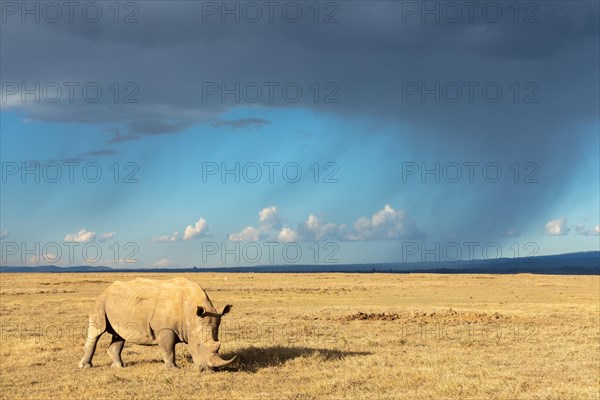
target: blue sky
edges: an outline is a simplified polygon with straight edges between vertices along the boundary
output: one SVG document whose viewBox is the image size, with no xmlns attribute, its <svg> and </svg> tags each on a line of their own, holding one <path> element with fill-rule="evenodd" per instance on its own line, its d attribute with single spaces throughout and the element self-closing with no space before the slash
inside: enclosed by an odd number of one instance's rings
<svg viewBox="0 0 600 400">
<path fill-rule="evenodd" d="M 403 182 L 400 164 L 414 160 L 409 142 L 398 151 L 384 157 L 401 127 L 380 128 L 376 134 L 363 132 L 369 128 L 369 121 L 356 117 L 354 122 L 299 109 L 280 109 L 251 114 L 272 122 L 263 127 L 240 132 L 208 126 L 191 128 L 175 136 L 148 137 L 141 147 L 138 140 L 114 147 L 118 154 L 87 158 L 74 167 L 74 183 L 67 182 L 68 169 L 63 165 L 63 178 L 57 183 L 48 183 L 40 170 L 40 183 L 35 183 L 34 175 L 6 175 L 2 193 L 2 227 L 11 234 L 4 240 L 32 243 L 64 242 L 65 236 L 81 231 L 95 232 L 97 242 L 102 234 L 115 232 L 114 238 L 100 244 L 103 253 L 113 256 L 110 245 L 134 242 L 140 247 L 132 266 L 150 265 L 165 260 L 174 265 L 202 265 L 202 242 L 214 242 L 226 247 L 230 236 L 249 226 L 260 228 L 258 211 L 275 206 L 283 225 L 294 230 L 312 214 L 327 223 L 348 225 L 348 233 L 360 217 L 371 217 L 389 205 L 393 210 L 405 212 L 422 234 L 386 240 L 376 235 L 371 239 L 349 240 L 341 234 L 325 235 L 321 243 L 336 242 L 341 248 L 334 259 L 347 263 L 417 261 L 422 254 L 402 255 L 402 242 L 428 243 L 429 249 L 453 243 L 479 242 L 474 254 L 488 242 L 499 243 L 506 257 L 514 255 L 514 242 L 526 254 L 535 249 L 523 247 L 533 241 L 539 246 L 538 255 L 597 249 L 598 237 L 592 234 L 581 236 L 573 230 L 567 234 L 548 235 L 544 226 L 552 219 L 567 218 L 565 228 L 582 223 L 589 231 L 598 219 L 598 190 L 592 183 L 600 179 L 592 164 L 599 161 L 592 150 L 573 180 L 573 184 L 556 200 L 548 214 L 537 213 L 536 218 L 501 226 L 507 235 L 470 235 L 468 230 L 457 231 L 458 220 L 469 219 L 469 204 L 460 200 L 492 185 L 475 173 L 475 183 L 468 183 L 466 175 L 459 183 L 444 182 L 443 174 L 438 184 L 429 176 L 430 182 L 422 183 L 420 178 Z M 27 122 L 18 112 L 2 113 L 2 132 L 20 132 L 2 143 L 2 159 L 4 163 L 25 160 L 60 160 L 72 158 L 102 146 L 109 136 L 85 125 Z M 207 236 L 172 243 L 152 242 L 157 238 L 179 232 L 182 237 L 187 225 L 193 225 L 202 217 L 208 222 Z M 235 183 L 235 175 L 226 175 L 224 182 L 219 173 L 203 177 L 203 163 L 216 163 L 220 171 L 223 162 L 230 169 L 240 164 L 240 183 Z M 97 183 L 86 182 L 82 174 L 82 166 L 95 161 L 101 168 L 104 177 Z M 281 175 L 285 163 L 298 163 L 304 176 L 297 182 L 289 182 Z M 263 175 L 257 183 L 246 182 L 241 169 L 249 163 L 259 164 Z M 303 262 L 313 262 L 312 239 L 298 240 L 306 257 Z M 221 265 L 221 251 L 207 256 L 205 265 Z M 253 255 L 236 262 L 234 256 L 227 256 L 225 265 L 247 264 Z M 273 165 L 273 184 L 268 179 L 268 162 L 279 162 Z M 243 119 L 248 112 L 241 110 L 226 118 Z M 114 183 L 114 162 L 119 164 L 119 183 Z M 138 183 L 121 182 L 129 172 Z M 522 190 L 535 190 L 535 183 L 520 185 Z M 315 184 L 315 162 L 319 164 L 320 176 Z M 260 236 L 259 243 L 277 238 Z M 303 120 L 302 131 L 297 129 L 297 119 Z M 289 181 L 294 179 L 295 169 L 290 169 Z M 323 182 L 327 174 L 332 174 L 330 183 Z M 428 164 L 432 168 L 438 160 L 434 158 Z M 130 162 L 140 169 L 125 167 Z M 461 244 L 465 257 L 469 249 Z M 276 250 L 279 262 L 286 262 Z M 339 154 L 339 146 L 345 147 L 344 154 Z M 331 161 L 336 167 L 323 168 Z M 267 234 L 276 237 L 277 229 Z M 19 259 L 24 248 L 14 255 Z M 266 253 L 261 261 L 268 264 Z"/>
<path fill-rule="evenodd" d="M 550 254 L 599 249 L 600 155 L 598 104 L 598 9 L 588 3 L 542 8 L 541 23 L 526 27 L 513 24 L 396 24 L 388 18 L 395 5 L 383 2 L 376 9 L 360 2 L 343 5 L 344 17 L 335 27 L 319 25 L 317 37 L 309 23 L 291 27 L 284 20 L 273 24 L 221 24 L 201 26 L 216 40 L 207 42 L 183 8 L 165 8 L 167 3 L 156 2 L 141 8 L 140 23 L 127 27 L 104 21 L 92 27 L 89 23 L 29 24 L 12 19 L 2 24 L 0 140 L 3 173 L 0 200 L 3 265 L 85 264 L 80 248 L 91 244 L 103 254 L 93 263 L 120 267 L 245 265 L 293 262 L 281 249 L 303 252 L 296 262 L 379 263 L 453 258 L 457 245 L 464 258 L 482 258 L 481 248 L 501 250 L 504 257 Z M 221 101 L 219 95 L 203 101 L 203 83 L 215 81 L 234 87 L 235 82 L 296 82 L 303 90 L 302 101 Z M 55 103 L 20 95 L 12 83 L 65 82 L 98 82 L 106 95 L 97 103 L 61 100 Z M 419 95 L 402 99 L 407 82 L 423 82 L 428 87 L 455 81 L 465 91 L 465 82 L 493 83 L 504 91 L 500 102 L 488 102 L 478 90 L 472 102 L 464 96 L 456 103 Z M 258 164 L 263 177 L 254 183 L 228 175 L 223 183 L 219 173 L 202 177 L 209 164 L 254 173 Z M 138 103 L 109 101 L 111 82 L 136 82 Z M 37 163 L 41 173 L 59 165 L 64 176 L 56 184 L 28 175 L 23 183 L 21 168 Z M 313 102 L 310 82 L 323 84 L 334 81 L 336 103 Z M 82 167 L 92 163 L 100 168 L 103 177 L 94 184 L 83 179 Z M 23 48 L 35 49 L 46 62 L 38 68 Z M 65 242 L 77 242 L 76 260 L 67 260 Z M 222 252 L 237 245 L 246 247 L 239 260 Z M 159 20 L 162 24 L 164 37 L 145 36 Z M 76 162 L 74 181 L 68 183 L 66 162 Z M 535 83 L 537 103 L 523 103 L 522 97 L 530 93 Z M 440 181 L 432 174 L 421 176 L 421 169 L 439 167 Z M 303 174 L 297 182 L 289 182 L 298 166 Z M 275 247 L 273 261 L 266 257 L 271 241 Z M 515 82 L 519 82 L 519 102 L 513 100 Z M 584 28 L 577 28 L 578 18 L 588 18 Z M 264 257 L 251 259 L 258 245 Z M 517 40 L 524 28 L 532 38 Z M 373 14 L 359 19 L 362 7 Z M 268 182 L 269 165 L 273 165 L 273 182 Z M 449 34 L 457 40 L 439 45 Z M 453 183 L 457 165 L 463 175 Z M 468 180 L 469 164 L 474 169 L 472 182 Z M 413 42 L 397 39 L 410 33 Z M 137 182 L 123 183 L 128 173 Z M 137 262 L 124 262 L 130 252 Z M 496 182 L 493 176 L 499 167 L 501 175 Z M 285 164 L 290 175 L 281 176 Z"/>
</svg>

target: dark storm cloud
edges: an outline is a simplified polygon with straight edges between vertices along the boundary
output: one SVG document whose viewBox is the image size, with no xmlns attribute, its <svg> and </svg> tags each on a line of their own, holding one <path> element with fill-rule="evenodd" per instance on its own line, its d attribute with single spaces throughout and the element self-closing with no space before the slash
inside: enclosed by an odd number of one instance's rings
<svg viewBox="0 0 600 400">
<path fill-rule="evenodd" d="M 98 157 L 111 156 L 119 154 L 119 152 L 115 150 L 109 149 L 102 149 L 100 150 L 94 150 L 92 151 L 79 153 L 77 156 L 72 157 L 58 158 L 43 160 L 38 159 L 30 160 L 24 160 L 20 162 L 24 163 L 28 168 L 33 168 L 40 165 L 46 165 L 51 163 L 60 165 L 67 164 L 78 164 L 84 162 L 91 157 Z"/>
<path fill-rule="evenodd" d="M 118 128 L 107 128 L 102 130 L 113 134 L 113 136 L 109 141 L 108 139 L 108 143 L 119 143 L 131 141 L 140 140 L 141 136 L 133 134 L 124 134 L 122 133 L 122 129 Z"/>
<path fill-rule="evenodd" d="M 109 149 L 104 149 L 100 150 L 96 150 L 82 153 L 80 155 L 86 157 L 84 156 L 99 157 L 113 155 L 119 154 L 119 152 L 115 150 Z"/>
<path fill-rule="evenodd" d="M 141 137 L 136 135 L 126 135 L 116 134 L 107 142 L 110 143 L 120 143 L 124 142 L 137 140 L 141 139 Z"/>
<path fill-rule="evenodd" d="M 196 122 L 202 122 L 234 106 L 254 105 L 243 92 L 245 83 L 257 82 L 264 92 L 257 103 L 268 106 L 306 106 L 327 112 L 376 113 L 408 120 L 429 120 L 432 112 L 443 119 L 484 112 L 488 105 L 480 99 L 474 104 L 423 104 L 418 101 L 401 101 L 404 82 L 498 81 L 506 93 L 513 81 L 538 80 L 546 102 L 558 101 L 557 108 L 572 104 L 564 95 L 579 93 L 578 113 L 595 111 L 590 79 L 596 79 L 598 22 L 597 4 L 582 2 L 541 4 L 534 23 L 514 23 L 508 7 L 503 8 L 504 18 L 496 23 L 488 23 L 476 13 L 472 23 L 465 16 L 460 23 L 421 23 L 419 15 L 406 15 L 404 2 L 339 2 L 338 24 L 313 24 L 309 14 L 298 23 L 289 23 L 278 16 L 273 23 L 263 20 L 258 23 L 221 23 L 218 15 L 207 17 L 202 2 L 158 2 L 139 2 L 138 23 L 116 24 L 108 17 L 97 23 L 22 23 L 11 18 L 2 26 L 2 82 L 77 82 L 73 103 L 65 102 L 32 104 L 31 100 L 21 105 L 37 119 L 96 123 L 125 122 L 132 124 L 132 131 L 147 134 L 176 133 Z M 315 103 L 309 87 L 313 82 L 335 82 L 339 87 L 338 104 Z M 290 82 L 299 84 L 304 93 L 299 103 L 287 102 L 281 92 L 282 86 Z M 82 92 L 84 84 L 96 82 L 103 91 L 98 103 L 87 102 Z M 222 96 L 222 88 L 231 89 L 240 84 L 240 101 L 231 95 Z M 263 82 L 278 82 L 271 102 Z M 491 110 L 495 115 L 500 108 L 510 108 L 511 104 L 498 104 Z M 205 93 L 214 83 L 219 88 L 215 95 Z M 557 77 L 570 79 L 561 86 Z M 527 107 L 512 107 L 511 114 Z M 329 92 L 321 88 L 321 97 Z M 118 84 L 118 95 L 113 85 Z"/>
<path fill-rule="evenodd" d="M 210 123 L 234 107 L 307 107 L 323 113 L 371 117 L 376 127 L 391 120 L 410 131 L 412 158 L 446 161 L 496 161 L 505 166 L 512 161 L 533 162 L 540 166 L 540 184 L 516 191 L 510 182 L 476 188 L 478 192 L 466 194 L 461 203 L 483 211 L 456 221 L 457 231 L 489 232 L 520 224 L 521 220 L 545 211 L 560 193 L 573 173 L 576 156 L 596 137 L 587 128 L 598 119 L 598 77 L 599 7 L 597 2 L 532 2 L 538 9 L 522 9 L 517 17 L 510 8 L 513 2 L 490 2 L 502 5 L 502 19 L 491 23 L 480 12 L 489 2 L 481 2 L 471 22 L 464 12 L 456 24 L 442 17 L 438 24 L 430 17 L 408 13 L 407 4 L 436 4 L 444 8 L 444 2 L 338 2 L 337 23 L 314 23 L 307 7 L 299 23 L 288 23 L 279 15 L 270 23 L 264 15 L 260 22 L 220 23 L 220 16 L 208 15 L 202 2 L 152 2 L 139 2 L 138 24 L 114 24 L 109 17 L 97 23 L 22 23 L 10 19 L 2 25 L 2 82 L 79 82 L 75 102 L 18 102 L 13 95 L 7 106 L 23 109 L 32 119 L 97 124 L 120 124 L 128 136 L 176 134 L 195 124 Z M 102 88 L 102 98 L 90 103 L 79 88 L 92 81 Z M 293 102 L 281 92 L 287 84 L 301 88 L 303 97 Z M 400 164 L 382 174 L 382 179 L 393 182 L 400 175 Z M 499 88 L 502 94 L 499 101 L 485 97 L 483 87 Z M 390 197 L 402 191 L 397 185 L 389 185 Z M 457 102 L 452 96 L 457 86 L 463 92 Z M 317 82 L 319 90 L 318 102 L 311 90 Z M 329 103 L 322 101 L 329 94 L 338 102 Z M 439 84 L 436 94 L 422 94 Z M 276 82 L 271 94 L 265 82 Z M 380 129 L 369 129 L 375 141 Z M 442 202 L 448 193 L 436 192 Z M 257 99 L 255 83 L 263 91 Z M 116 136 L 111 141 L 123 141 L 126 136 Z M 481 223 L 483 214 L 494 216 Z M 575 156 L 564 163 L 566 153 Z M 469 88 L 474 88 L 472 102 L 469 96 Z M 237 126 L 229 120 L 221 125 Z"/>
<path fill-rule="evenodd" d="M 181 122 L 171 123 L 158 120 L 138 120 L 133 122 L 129 126 L 129 130 L 134 133 L 146 134 L 147 135 L 152 135 L 171 134 L 180 132 L 190 127 L 193 124 L 189 122 Z"/>
<path fill-rule="evenodd" d="M 61 165 L 66 164 L 75 164 L 80 163 L 85 161 L 85 157 L 77 156 L 75 157 L 58 158 L 43 160 L 39 159 L 23 160 L 18 160 L 17 162 L 22 163 L 28 168 L 39 168 L 40 165 L 46 165 L 52 163 Z M 10 162 L 14 162 L 16 161 L 8 161 Z"/>
<path fill-rule="evenodd" d="M 245 119 L 228 120 L 224 120 L 213 122 L 211 125 L 214 127 L 227 127 L 231 129 L 258 129 L 265 125 L 270 124 L 270 122 L 266 120 L 258 118 L 243 118 Z"/>
</svg>

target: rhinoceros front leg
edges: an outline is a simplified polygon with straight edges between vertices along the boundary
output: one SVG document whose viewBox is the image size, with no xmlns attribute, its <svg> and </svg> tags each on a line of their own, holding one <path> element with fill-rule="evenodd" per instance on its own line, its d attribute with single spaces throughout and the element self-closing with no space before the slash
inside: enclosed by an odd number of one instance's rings
<svg viewBox="0 0 600 400">
<path fill-rule="evenodd" d="M 178 338 L 174 332 L 170 330 L 161 330 L 157 335 L 157 341 L 160 349 L 163 355 L 163 359 L 166 367 L 169 368 L 177 368 L 175 361 L 175 346 L 178 342 Z"/>
<path fill-rule="evenodd" d="M 107 351 L 107 352 L 113 360 L 112 367 L 123 368 L 124 364 L 121 357 L 121 353 L 124 346 L 125 340 L 117 334 L 113 334 L 112 337 L 111 343 Z"/>
</svg>

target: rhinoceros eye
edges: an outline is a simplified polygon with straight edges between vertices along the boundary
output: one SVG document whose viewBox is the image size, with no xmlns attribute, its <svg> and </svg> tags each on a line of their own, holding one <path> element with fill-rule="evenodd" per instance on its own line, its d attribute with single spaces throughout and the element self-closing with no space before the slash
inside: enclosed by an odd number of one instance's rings
<svg viewBox="0 0 600 400">
<path fill-rule="evenodd" d="M 197 307 L 197 311 L 196 313 L 198 317 L 202 317 L 204 316 L 206 312 L 204 308 L 200 306 Z"/>
</svg>

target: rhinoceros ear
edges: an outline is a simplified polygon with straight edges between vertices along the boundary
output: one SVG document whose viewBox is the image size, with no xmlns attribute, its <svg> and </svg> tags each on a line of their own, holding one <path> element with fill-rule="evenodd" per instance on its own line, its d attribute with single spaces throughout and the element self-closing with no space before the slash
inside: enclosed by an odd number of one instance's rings
<svg viewBox="0 0 600 400">
<path fill-rule="evenodd" d="M 232 307 L 232 305 L 226 305 L 223 309 L 221 313 L 222 316 L 230 312 L 230 311 Z"/>
<path fill-rule="evenodd" d="M 200 306 L 197 307 L 197 311 L 196 313 L 198 317 L 203 317 L 206 312 L 204 308 Z"/>
</svg>

